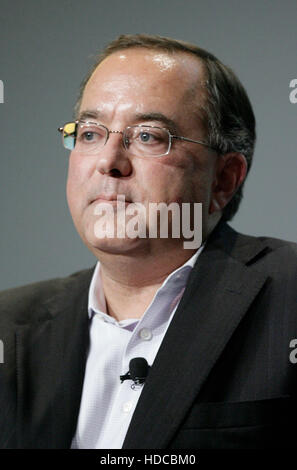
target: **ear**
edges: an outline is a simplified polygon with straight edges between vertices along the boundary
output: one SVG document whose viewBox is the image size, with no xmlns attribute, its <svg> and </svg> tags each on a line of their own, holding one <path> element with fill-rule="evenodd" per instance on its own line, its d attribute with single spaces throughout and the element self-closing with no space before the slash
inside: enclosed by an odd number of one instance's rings
<svg viewBox="0 0 297 470">
<path fill-rule="evenodd" d="M 209 209 L 209 214 L 223 209 L 231 199 L 245 179 L 247 172 L 247 163 L 243 154 L 234 152 L 219 156 L 218 157 L 216 167 L 216 171 L 212 187 L 212 194 Z"/>
</svg>

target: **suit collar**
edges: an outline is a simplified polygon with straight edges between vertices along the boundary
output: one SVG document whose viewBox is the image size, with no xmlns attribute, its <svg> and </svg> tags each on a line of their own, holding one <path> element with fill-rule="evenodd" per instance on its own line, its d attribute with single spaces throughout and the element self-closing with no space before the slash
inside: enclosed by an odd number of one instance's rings
<svg viewBox="0 0 297 470">
<path fill-rule="evenodd" d="M 253 261 L 266 254 L 269 249 L 265 242 L 259 238 L 239 233 L 223 221 L 221 221 L 210 235 L 207 241 L 207 247 L 208 251 L 222 252 L 230 256 L 244 264 L 252 264 Z"/>
</svg>

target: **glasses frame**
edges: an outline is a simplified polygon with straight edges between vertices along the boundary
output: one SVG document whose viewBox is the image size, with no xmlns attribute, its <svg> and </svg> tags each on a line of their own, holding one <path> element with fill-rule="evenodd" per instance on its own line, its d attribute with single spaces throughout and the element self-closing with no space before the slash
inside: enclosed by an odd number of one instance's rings
<svg viewBox="0 0 297 470">
<path fill-rule="evenodd" d="M 65 126 L 69 124 L 74 124 L 78 125 L 79 123 L 86 124 L 90 124 L 104 128 L 106 131 L 106 139 L 101 149 L 105 146 L 109 138 L 110 134 L 122 134 L 123 140 L 122 138 L 124 148 L 129 151 L 129 149 L 125 140 L 126 131 L 129 129 L 145 127 L 146 128 L 159 129 L 163 130 L 167 132 L 169 137 L 169 143 L 167 152 L 159 155 L 150 155 L 144 158 L 151 158 L 149 157 L 156 158 L 161 157 L 169 154 L 171 149 L 173 139 L 194 143 L 202 145 L 211 149 L 217 153 L 217 149 L 216 149 L 204 141 L 200 140 L 195 140 L 182 136 L 175 135 L 170 133 L 170 131 L 166 128 L 158 126 L 144 125 L 137 125 L 129 126 L 125 127 L 123 131 L 116 130 L 112 130 L 108 129 L 105 125 L 92 121 L 78 120 L 74 120 L 76 121 L 71 121 L 67 122 L 62 126 L 58 128 L 59 132 L 63 133 Z M 64 142 L 64 137 L 62 133 L 62 139 Z M 65 147 L 63 142 L 63 146 Z"/>
</svg>

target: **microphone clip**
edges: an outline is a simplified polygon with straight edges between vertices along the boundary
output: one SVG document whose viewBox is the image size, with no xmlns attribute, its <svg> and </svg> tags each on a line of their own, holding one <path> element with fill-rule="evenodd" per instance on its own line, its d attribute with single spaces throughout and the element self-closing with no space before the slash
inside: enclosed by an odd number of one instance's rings
<svg viewBox="0 0 297 470">
<path fill-rule="evenodd" d="M 125 374 L 120 376 L 121 383 L 126 380 L 131 380 L 134 382 L 131 386 L 132 390 L 140 388 L 144 384 L 149 371 L 150 366 L 148 364 L 145 358 L 134 358 L 130 360 L 129 367 L 129 371 Z"/>
</svg>

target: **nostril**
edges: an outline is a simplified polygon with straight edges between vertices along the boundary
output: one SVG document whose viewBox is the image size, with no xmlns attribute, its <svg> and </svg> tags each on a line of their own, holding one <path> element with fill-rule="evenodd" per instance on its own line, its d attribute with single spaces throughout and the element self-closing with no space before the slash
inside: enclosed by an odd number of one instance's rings
<svg viewBox="0 0 297 470">
<path fill-rule="evenodd" d="M 111 177 L 112 176 L 114 177 L 118 177 L 122 176 L 122 175 L 119 169 L 115 168 L 114 168 L 112 169 L 111 169 L 109 173 Z"/>
</svg>

